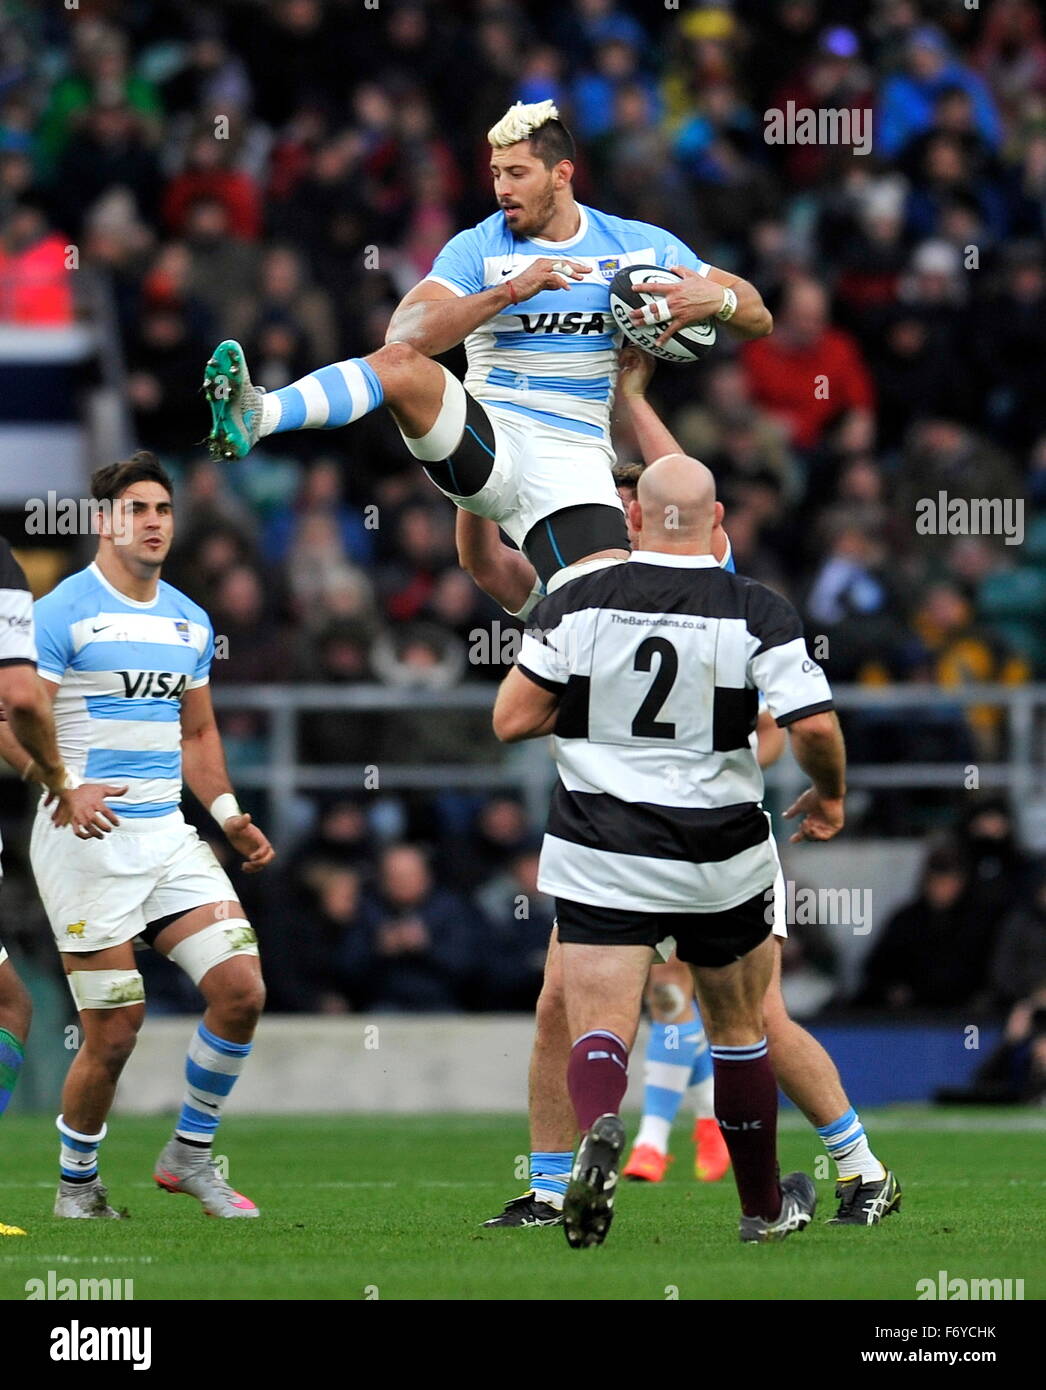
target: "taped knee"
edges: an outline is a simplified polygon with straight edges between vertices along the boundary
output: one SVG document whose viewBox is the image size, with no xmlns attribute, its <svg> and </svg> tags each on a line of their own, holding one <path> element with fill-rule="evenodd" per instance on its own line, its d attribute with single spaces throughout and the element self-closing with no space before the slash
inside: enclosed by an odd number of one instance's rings
<svg viewBox="0 0 1046 1390">
<path fill-rule="evenodd" d="M 256 933 L 245 918 L 230 918 L 213 924 L 189 936 L 170 949 L 167 956 L 176 964 L 198 985 L 211 969 L 236 955 L 248 955 L 257 957 L 259 953 Z"/>
<path fill-rule="evenodd" d="M 66 976 L 78 1011 L 93 1009 L 113 1009 L 145 1003 L 144 981 L 139 971 L 133 970 L 101 970 L 97 971 L 72 971 Z"/>
<path fill-rule="evenodd" d="M 405 443 L 412 454 L 424 462 L 435 462 L 447 459 L 455 450 L 461 441 L 466 421 L 468 395 L 460 381 L 440 364 L 444 379 L 444 387 L 441 405 L 435 423 L 426 434 L 418 438 L 410 438 L 401 431 Z"/>
<path fill-rule="evenodd" d="M 674 983 L 657 983 L 651 987 L 651 1004 L 659 1013 L 664 1014 L 664 1022 L 672 1022 L 680 1018 L 687 1009 L 690 1001 L 680 987 Z"/>
</svg>

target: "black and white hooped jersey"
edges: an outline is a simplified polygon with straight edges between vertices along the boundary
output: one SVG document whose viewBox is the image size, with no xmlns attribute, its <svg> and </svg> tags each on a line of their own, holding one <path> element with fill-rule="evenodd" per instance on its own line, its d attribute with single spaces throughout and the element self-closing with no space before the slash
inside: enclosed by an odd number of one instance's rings
<svg viewBox="0 0 1046 1390">
<path fill-rule="evenodd" d="M 0 666 L 16 664 L 35 664 L 37 660 L 32 595 L 22 567 L 15 558 L 6 540 L 0 537 Z"/>
<path fill-rule="evenodd" d="M 798 615 L 790 603 L 763 585 L 720 569 L 713 557 L 637 551 L 625 562 L 572 579 L 536 607 L 517 659 L 521 673 L 560 697 L 554 740 L 558 773 L 541 860 L 540 888 L 549 894 L 593 905 L 654 912 L 718 911 L 737 905 L 771 886 L 778 865 L 767 818 L 761 809 L 764 782 L 752 746 L 760 693 L 780 726 L 834 707 L 824 671 L 809 657 Z"/>
<path fill-rule="evenodd" d="M 0 537 L 0 667 L 15 665 L 35 665 L 37 660 L 32 595 L 22 567 L 15 558 L 6 540 Z"/>
</svg>

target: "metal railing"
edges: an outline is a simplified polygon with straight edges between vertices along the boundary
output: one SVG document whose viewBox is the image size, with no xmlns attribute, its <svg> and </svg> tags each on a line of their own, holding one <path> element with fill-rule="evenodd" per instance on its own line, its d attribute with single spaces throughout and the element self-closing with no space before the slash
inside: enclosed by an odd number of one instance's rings
<svg viewBox="0 0 1046 1390">
<path fill-rule="evenodd" d="M 236 767 L 236 785 L 265 791 L 271 798 L 272 833 L 285 843 L 296 834 L 294 796 L 303 792 L 341 790 L 349 794 L 362 793 L 373 780 L 374 764 L 306 764 L 299 761 L 300 716 L 318 711 L 388 714 L 491 710 L 494 686 L 465 686 L 438 693 L 373 686 L 302 685 L 224 686 L 219 682 L 212 688 L 217 709 L 264 713 L 268 724 L 266 758 Z M 894 712 L 990 706 L 1005 712 L 1004 760 L 976 763 L 977 787 L 1008 790 L 1017 808 L 1025 808 L 1035 795 L 1046 792 L 1043 731 L 1046 727 L 1046 683 L 1023 686 L 973 685 L 952 689 L 924 686 L 867 687 L 847 684 L 833 689 L 836 706 L 842 711 Z M 381 791 L 468 789 L 512 790 L 521 796 L 535 825 L 543 822 L 555 771 L 544 740 L 504 748 L 491 764 L 381 762 L 377 779 Z M 851 765 L 847 775 L 851 790 L 960 789 L 968 785 L 970 759 L 951 762 Z M 805 777 L 788 753 L 766 774 L 767 787 L 791 798 L 805 785 Z"/>
</svg>

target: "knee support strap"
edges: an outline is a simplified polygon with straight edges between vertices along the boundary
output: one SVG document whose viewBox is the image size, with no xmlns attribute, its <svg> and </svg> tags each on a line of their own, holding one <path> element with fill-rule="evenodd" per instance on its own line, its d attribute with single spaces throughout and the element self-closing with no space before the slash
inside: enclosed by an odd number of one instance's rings
<svg viewBox="0 0 1046 1390">
<path fill-rule="evenodd" d="M 238 954 L 259 956 L 256 933 L 245 918 L 230 918 L 212 924 L 189 936 L 170 949 L 167 957 L 176 964 L 198 985 L 212 968 Z"/>
<path fill-rule="evenodd" d="M 67 975 L 69 986 L 78 1011 L 90 1009 L 113 1009 L 144 1003 L 145 999 L 144 983 L 140 972 L 133 970 L 74 970 Z"/>
<path fill-rule="evenodd" d="M 417 438 L 412 438 L 400 431 L 409 450 L 417 458 L 426 463 L 444 460 L 458 447 L 464 431 L 469 397 L 460 381 L 440 364 L 444 379 L 444 387 L 440 409 L 434 424 L 426 434 Z"/>
</svg>

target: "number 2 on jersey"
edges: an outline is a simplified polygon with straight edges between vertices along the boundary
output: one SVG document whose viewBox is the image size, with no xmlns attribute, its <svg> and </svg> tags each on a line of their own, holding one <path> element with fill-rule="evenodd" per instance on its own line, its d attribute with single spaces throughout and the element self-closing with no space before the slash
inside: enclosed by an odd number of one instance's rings
<svg viewBox="0 0 1046 1390">
<path fill-rule="evenodd" d="M 678 673 L 679 659 L 675 646 L 665 637 L 652 636 L 646 638 L 636 650 L 633 666 L 635 671 L 646 672 L 652 671 L 655 655 L 658 659 L 656 674 L 632 721 L 631 730 L 633 737 L 675 739 L 676 727 L 674 722 L 658 721 L 656 717 L 667 700 Z"/>
</svg>

